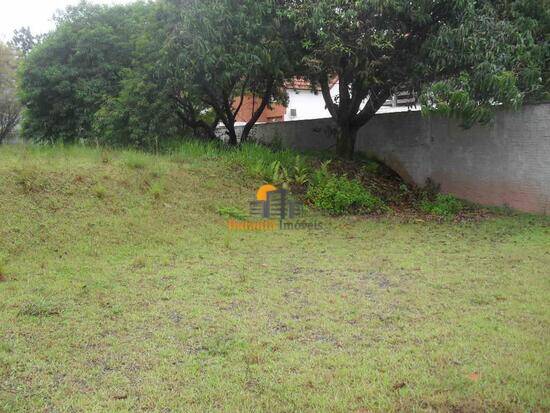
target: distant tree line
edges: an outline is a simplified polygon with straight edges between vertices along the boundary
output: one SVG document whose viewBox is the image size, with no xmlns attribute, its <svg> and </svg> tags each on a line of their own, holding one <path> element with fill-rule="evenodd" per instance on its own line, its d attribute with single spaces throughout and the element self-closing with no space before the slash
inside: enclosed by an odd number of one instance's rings
<svg viewBox="0 0 550 413">
<path fill-rule="evenodd" d="M 153 3 L 137 3 L 124 6 L 98 6 L 83 2 L 57 16 L 57 28 L 35 44 L 24 31 L 14 38 L 25 56 L 20 73 L 20 98 L 24 107 L 22 133 L 29 139 L 41 142 L 86 142 L 151 148 L 191 133 L 206 139 L 215 139 L 215 128 L 221 122 L 227 130 L 230 144 L 237 145 L 236 119 L 246 93 L 254 93 L 261 101 L 241 135 L 244 141 L 264 109 L 273 102 L 285 102 L 283 82 L 297 76 L 309 79 L 313 88 L 319 88 L 337 128 L 339 155 L 352 157 L 358 130 L 369 121 L 390 95 L 400 90 L 413 90 L 420 94 L 423 110 L 460 118 L 466 127 L 476 122 L 487 122 L 497 106 L 520 106 L 524 101 L 548 98 L 550 10 L 546 1 L 527 0 L 161 0 Z M 339 80 L 338 98 L 331 98 L 329 83 L 336 75 Z"/>
<path fill-rule="evenodd" d="M 20 117 L 20 112 L 21 108 L 16 95 L 16 75 L 18 63 L 18 54 L 14 49 L 0 42 L 0 143 L 4 142 L 12 133 L 18 122 Z"/>
</svg>

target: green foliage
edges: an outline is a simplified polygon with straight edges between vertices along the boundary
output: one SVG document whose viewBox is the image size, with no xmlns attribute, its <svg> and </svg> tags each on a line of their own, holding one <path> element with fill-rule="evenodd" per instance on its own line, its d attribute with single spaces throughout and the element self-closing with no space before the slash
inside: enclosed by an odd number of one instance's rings
<svg viewBox="0 0 550 413">
<path fill-rule="evenodd" d="M 128 69 L 123 71 L 123 78 L 120 83 L 121 89 L 118 95 L 106 100 L 94 115 L 93 122 L 93 136 L 103 143 L 113 146 L 119 146 L 141 148 L 158 150 L 161 145 L 172 139 L 177 139 L 183 130 L 174 109 L 167 97 L 159 91 L 158 85 L 154 82 L 149 80 L 146 75 L 136 71 Z"/>
<path fill-rule="evenodd" d="M 256 164 L 257 171 L 255 171 L 258 175 L 262 176 L 265 182 L 271 183 L 277 185 L 285 184 L 303 186 L 309 182 L 311 173 L 311 168 L 303 159 L 299 154 L 294 158 L 288 159 L 276 160 L 267 165 L 261 161 Z"/>
<path fill-rule="evenodd" d="M 6 270 L 6 260 L 4 256 L 2 255 L 0 255 L 0 280 L 1 282 L 6 275 L 7 275 Z"/>
<path fill-rule="evenodd" d="M 236 152 L 235 161 L 244 167 L 250 175 L 255 176 L 261 179 L 265 182 L 277 185 L 285 184 L 303 186 L 309 182 L 311 173 L 311 169 L 307 161 L 299 155 L 294 155 L 293 151 L 283 150 L 274 150 L 261 145 L 253 144 L 243 145 L 240 151 Z"/>
<path fill-rule="evenodd" d="M 240 138 L 245 141 L 251 128 L 270 101 L 286 99 L 280 92 L 284 79 L 293 75 L 296 63 L 299 58 L 298 49 L 285 34 L 289 31 L 289 24 L 277 3 L 270 0 L 243 0 L 236 2 L 229 0 L 174 0 L 168 3 L 172 5 L 172 15 L 176 16 L 176 30 L 172 30 L 167 49 L 171 66 L 176 66 L 175 76 L 179 81 L 180 90 L 188 93 L 178 93 L 176 97 L 184 115 L 197 111 L 189 101 L 190 96 L 196 96 L 204 105 L 212 110 L 228 130 L 230 144 L 237 144 L 235 122 L 240 109 L 241 97 L 247 93 L 254 93 L 261 101 L 252 117 L 247 123 Z"/>
<path fill-rule="evenodd" d="M 146 8 L 143 18 L 147 23 L 146 28 L 141 30 L 132 45 L 133 60 L 131 67 L 121 69 L 120 89 L 118 93 L 105 101 L 102 106 L 94 115 L 93 124 L 94 135 L 109 145 L 128 146 L 157 150 L 171 141 L 176 140 L 186 132 L 178 115 L 178 109 L 172 96 L 170 81 L 169 64 L 163 61 L 164 54 L 163 47 L 167 33 L 170 29 L 169 22 L 157 17 L 160 7 L 156 5 Z"/>
<path fill-rule="evenodd" d="M 160 181 L 156 181 L 151 184 L 151 185 L 149 189 L 149 192 L 153 199 L 157 200 L 161 199 L 162 196 L 165 190 L 164 184 Z"/>
<path fill-rule="evenodd" d="M 292 183 L 301 186 L 306 185 L 310 180 L 311 173 L 311 169 L 307 162 L 299 155 L 296 155 L 295 162 L 293 168 Z"/>
<path fill-rule="evenodd" d="M 425 112 L 433 111 L 460 118 L 467 127 L 475 122 L 487 122 L 498 105 L 516 107 L 528 97 L 548 93 L 548 61 L 550 54 L 547 37 L 550 9 L 537 0 L 496 1 L 460 0 L 412 1 L 407 0 L 365 1 L 306 0 L 293 3 L 288 12 L 295 23 L 303 48 L 303 73 L 316 84 L 321 86 L 327 107 L 338 126 L 338 150 L 341 156 L 352 157 L 357 130 L 371 119 L 379 108 L 392 93 L 403 90 L 421 92 Z M 330 81 L 335 74 L 339 78 L 338 96 L 334 99 L 330 93 Z"/>
<path fill-rule="evenodd" d="M 376 174 L 380 169 L 380 163 L 374 160 L 368 159 L 364 164 L 362 167 L 363 171 L 367 172 L 365 173 Z"/>
<path fill-rule="evenodd" d="M 26 107 L 23 126 L 24 135 L 31 140 L 43 142 L 64 142 L 87 141 L 106 144 L 157 148 L 160 140 L 177 135 L 179 122 L 162 86 L 154 76 L 155 59 L 160 48 L 156 27 L 151 22 L 154 6 L 141 3 L 125 6 L 106 7 L 82 3 L 69 9 L 57 19 L 57 28 L 30 52 L 24 63 L 21 75 L 21 98 Z"/>
<path fill-rule="evenodd" d="M 16 52 L 11 48 L 0 42 L 0 145 L 12 133 L 19 120 L 21 108 L 16 96 L 16 73 L 18 62 L 18 57 Z"/>
<path fill-rule="evenodd" d="M 539 32 L 544 24 L 548 28 L 550 12 L 542 8 L 542 2 L 536 2 L 520 0 L 507 4 L 469 3 L 460 16 L 460 24 L 442 26 L 438 33 L 425 43 L 426 58 L 434 71 L 435 81 L 425 85 L 421 97 L 424 113 L 432 112 L 459 118 L 467 128 L 477 122 L 486 123 L 491 119 L 496 106 L 501 105 L 517 108 L 523 101 L 543 98 L 547 91 L 548 73 L 544 73 L 546 63 L 550 57 L 548 45 Z"/>
<path fill-rule="evenodd" d="M 427 200 L 422 201 L 420 206 L 423 211 L 427 213 L 446 217 L 450 217 L 454 216 L 463 210 L 464 206 L 462 202 L 453 196 L 446 194 L 437 194 L 433 201 Z"/>
<path fill-rule="evenodd" d="M 193 160 L 197 158 L 208 159 L 217 159 L 226 151 L 222 146 L 221 142 L 217 141 L 203 141 L 196 139 L 187 139 L 182 142 L 180 142 L 170 150 L 172 156 L 175 160 L 183 162 Z"/>
<path fill-rule="evenodd" d="M 231 207 L 219 207 L 217 210 L 218 214 L 223 217 L 227 218 L 231 218 L 239 220 L 244 220 L 248 218 L 248 214 L 242 210 L 238 208 L 229 206 Z"/>
<path fill-rule="evenodd" d="M 154 163 L 170 172 L 162 202 L 151 202 L 134 180 L 137 173 L 117 161 L 126 155 L 113 149 L 110 163 L 101 162 L 101 148 L 0 145 L 0 257 L 8 258 L 6 282 L 0 283 L 0 411 L 9 413 L 91 411 L 130 411 L 325 412 L 464 411 L 544 412 L 550 410 L 547 388 L 549 328 L 548 244 L 550 217 L 521 214 L 508 218 L 495 213 L 492 218 L 463 223 L 404 220 L 400 215 L 371 220 L 315 216 L 323 230 L 259 233 L 230 231 L 211 204 L 246 207 L 260 180 L 247 176 L 242 169 L 230 167 L 205 144 L 207 158 L 193 164 L 160 154 Z M 14 168 L 30 168 L 52 182 L 52 190 L 43 194 L 21 194 Z M 87 185 L 101 181 L 113 196 L 105 203 L 93 198 Z M 51 201 L 62 206 L 55 214 L 48 208 Z M 471 372 L 481 372 L 477 383 L 468 379 Z"/>
<path fill-rule="evenodd" d="M 276 185 L 279 185 L 285 183 L 289 183 L 290 179 L 289 173 L 286 167 L 283 166 L 279 160 L 275 160 L 267 168 L 266 172 L 264 176 L 266 181 Z"/>
<path fill-rule="evenodd" d="M 127 167 L 131 169 L 137 169 L 135 170 L 145 169 L 147 166 L 149 161 L 146 154 L 138 151 L 126 151 L 124 154 L 124 162 Z"/>
<path fill-rule="evenodd" d="M 384 209 L 384 205 L 381 199 L 374 196 L 356 179 L 350 179 L 346 176 L 337 176 L 328 171 L 328 164 L 325 164 L 315 173 L 306 195 L 309 201 L 316 207 L 333 215 L 340 215 L 348 213 L 375 212 Z"/>
<path fill-rule="evenodd" d="M 420 92 L 424 112 L 436 112 L 460 118 L 465 126 L 488 121 L 497 106 L 516 107 L 524 101 L 548 97 L 548 61 L 550 57 L 547 35 L 550 25 L 550 9 L 538 0 L 489 1 L 485 0 L 383 1 L 304 0 L 299 1 L 245 0 L 162 0 L 157 2 L 108 7 L 82 3 L 65 11 L 57 20 L 57 29 L 40 42 L 26 28 L 17 32 L 14 41 L 26 56 L 21 74 L 21 100 L 26 107 L 23 128 L 26 137 L 41 142 L 71 142 L 84 141 L 158 150 L 191 129 L 198 136 L 215 139 L 215 126 L 221 121 L 227 128 L 231 144 L 238 143 L 235 128 L 243 96 L 253 92 L 262 102 L 244 128 L 242 140 L 246 140 L 259 115 L 271 101 L 285 102 L 284 81 L 297 75 L 311 79 L 313 88 L 320 85 L 328 109 L 337 124 L 337 148 L 342 156 L 353 156 L 357 132 L 393 92 L 404 90 Z M 307 182 L 307 174 L 290 164 L 274 165 L 272 161 L 265 165 L 253 165 L 258 172 L 271 169 L 271 179 Z M 333 99 L 328 88 L 336 75 L 339 81 L 338 95 Z"/>
<path fill-rule="evenodd" d="M 15 30 L 11 41 L 7 44 L 11 47 L 15 49 L 23 56 L 27 56 L 29 52 L 41 42 L 44 36 L 42 35 L 35 35 L 31 32 L 30 27 L 23 27 Z"/>
</svg>

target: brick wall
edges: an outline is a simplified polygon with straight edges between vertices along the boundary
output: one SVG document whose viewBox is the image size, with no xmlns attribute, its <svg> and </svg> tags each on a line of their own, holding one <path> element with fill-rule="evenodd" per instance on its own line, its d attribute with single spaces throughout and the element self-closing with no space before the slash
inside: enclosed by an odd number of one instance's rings
<svg viewBox="0 0 550 413">
<path fill-rule="evenodd" d="M 423 186 L 428 178 L 440 185 L 443 192 L 486 205 L 507 206 L 523 211 L 550 214 L 550 104 L 528 105 L 517 111 L 500 111 L 489 125 L 463 129 L 454 120 L 438 117 L 424 117 L 418 112 L 379 114 L 360 131 L 356 149 L 379 159 L 394 169 L 407 181 Z M 257 125 L 252 134 L 258 141 L 268 142 L 279 140 L 284 146 L 300 149 L 330 149 L 334 147 L 334 128 L 331 119 L 316 120 Z"/>
<path fill-rule="evenodd" d="M 248 122 L 261 103 L 262 99 L 256 96 L 246 95 L 243 100 L 243 103 L 236 118 L 236 122 Z M 261 115 L 258 121 L 260 123 L 283 121 L 286 109 L 283 105 L 278 104 L 274 104 L 270 107 L 268 106 Z M 241 98 L 237 98 L 233 104 L 234 108 L 238 107 Z"/>
</svg>

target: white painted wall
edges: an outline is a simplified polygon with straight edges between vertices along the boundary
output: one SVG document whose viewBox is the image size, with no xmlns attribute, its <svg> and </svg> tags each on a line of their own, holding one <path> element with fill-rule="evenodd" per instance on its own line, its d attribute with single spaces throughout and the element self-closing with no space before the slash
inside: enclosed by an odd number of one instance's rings
<svg viewBox="0 0 550 413">
<path fill-rule="evenodd" d="M 289 99 L 288 104 L 284 118 L 284 121 L 306 120 L 311 119 L 325 118 L 330 117 L 330 114 L 326 108 L 324 100 L 321 93 L 315 94 L 309 90 L 295 90 L 289 89 L 288 92 Z M 296 116 L 291 116 L 292 109 L 296 110 Z"/>
<path fill-rule="evenodd" d="M 288 89 L 289 103 L 284 117 L 284 121 L 291 121 L 315 119 L 329 118 L 330 114 L 327 109 L 322 95 L 320 92 L 316 94 L 309 90 L 298 90 Z M 420 110 L 419 106 L 409 108 L 401 106 L 400 107 L 382 106 L 377 113 L 403 112 Z M 331 95 L 334 100 L 338 95 L 338 83 L 331 88 Z M 291 110 L 296 109 L 296 116 L 291 116 Z"/>
</svg>

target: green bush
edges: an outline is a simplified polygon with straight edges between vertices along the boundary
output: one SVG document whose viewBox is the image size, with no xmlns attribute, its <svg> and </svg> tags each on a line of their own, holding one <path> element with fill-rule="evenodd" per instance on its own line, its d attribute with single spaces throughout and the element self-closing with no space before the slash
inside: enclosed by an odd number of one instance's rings
<svg viewBox="0 0 550 413">
<path fill-rule="evenodd" d="M 332 215 L 340 215 L 353 212 L 370 212 L 379 211 L 384 208 L 384 203 L 377 197 L 373 195 L 356 179 L 350 179 L 346 176 L 337 176 L 328 172 L 325 164 L 314 176 L 306 195 L 309 201 L 317 208 L 327 212 Z"/>
<path fill-rule="evenodd" d="M 443 194 L 437 194 L 434 201 L 426 200 L 423 201 L 420 206 L 423 211 L 427 213 L 442 216 L 449 217 L 453 216 L 457 214 L 463 209 L 463 205 L 461 201 L 451 195 Z"/>
</svg>

